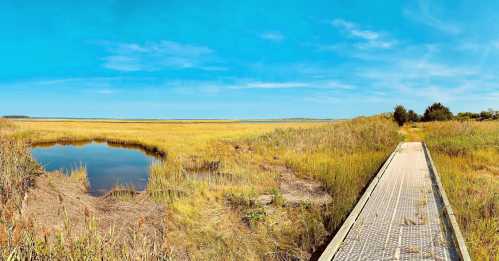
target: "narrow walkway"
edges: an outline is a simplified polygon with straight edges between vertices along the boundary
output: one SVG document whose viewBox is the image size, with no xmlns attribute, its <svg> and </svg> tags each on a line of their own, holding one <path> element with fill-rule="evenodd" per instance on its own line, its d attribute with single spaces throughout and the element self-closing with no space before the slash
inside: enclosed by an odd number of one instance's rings
<svg viewBox="0 0 499 261">
<path fill-rule="evenodd" d="M 438 188 L 430 173 L 430 168 L 424 153 L 423 145 L 418 142 L 402 143 L 389 160 L 382 174 L 356 219 L 343 240 L 338 243 L 339 247 L 334 254 L 333 260 L 460 260 L 448 228 L 448 222 L 442 217 L 443 204 L 438 195 Z"/>
</svg>

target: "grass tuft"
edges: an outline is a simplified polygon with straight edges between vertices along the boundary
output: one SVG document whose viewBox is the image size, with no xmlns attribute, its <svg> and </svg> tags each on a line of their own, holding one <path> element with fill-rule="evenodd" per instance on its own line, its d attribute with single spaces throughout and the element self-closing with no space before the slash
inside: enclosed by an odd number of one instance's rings
<svg viewBox="0 0 499 261">
<path fill-rule="evenodd" d="M 84 192 L 88 192 L 90 187 L 90 185 L 88 179 L 86 167 L 84 165 L 80 165 L 80 166 L 71 170 L 69 176 L 73 179 L 74 179 L 80 183 Z"/>
</svg>

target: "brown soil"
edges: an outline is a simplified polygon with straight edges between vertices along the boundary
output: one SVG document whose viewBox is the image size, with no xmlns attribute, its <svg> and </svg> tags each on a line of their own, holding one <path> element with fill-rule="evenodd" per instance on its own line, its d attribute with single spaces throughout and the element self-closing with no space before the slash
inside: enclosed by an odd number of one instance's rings
<svg viewBox="0 0 499 261">
<path fill-rule="evenodd" d="M 103 233 L 109 232 L 112 227 L 118 238 L 125 238 L 130 229 L 140 227 L 148 238 L 161 240 L 161 234 L 164 230 L 164 220 L 165 212 L 164 208 L 150 200 L 146 194 L 142 193 L 126 195 L 122 198 L 110 195 L 101 197 L 94 197 L 86 193 L 84 186 L 76 180 L 57 172 L 41 175 L 35 179 L 35 184 L 27 193 L 23 203 L 22 216 L 29 217 L 33 220 L 35 231 L 46 233 L 48 231 L 63 231 L 66 219 L 72 225 L 71 229 L 75 234 L 85 231 L 86 220 L 94 217 L 98 230 Z"/>
</svg>

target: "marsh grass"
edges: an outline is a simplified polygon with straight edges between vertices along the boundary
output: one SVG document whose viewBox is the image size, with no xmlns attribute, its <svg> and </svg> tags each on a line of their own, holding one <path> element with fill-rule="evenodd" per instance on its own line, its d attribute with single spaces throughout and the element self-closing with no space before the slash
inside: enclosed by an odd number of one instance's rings
<svg viewBox="0 0 499 261">
<path fill-rule="evenodd" d="M 466 121 L 462 122 L 451 121 L 449 122 L 442 122 L 422 123 L 418 125 L 429 147 L 442 181 L 443 185 L 448 196 L 460 227 L 463 233 L 472 256 L 476 260 L 499 260 L 499 239 L 498 235 L 499 223 L 499 121 Z"/>
<path fill-rule="evenodd" d="M 87 171 L 86 167 L 82 164 L 81 163 L 79 167 L 76 167 L 70 170 L 70 175 L 69 173 L 70 178 L 74 179 L 75 180 L 79 183 L 81 184 L 82 189 L 84 192 L 88 192 L 90 187 L 89 180 L 88 181 Z"/>
<path fill-rule="evenodd" d="M 15 127 L 14 123 L 11 121 L 6 119 L 0 118 L 0 135 L 2 135 L 13 130 Z"/>
<path fill-rule="evenodd" d="M 105 198 L 111 198 L 121 200 L 130 200 L 132 199 L 140 193 L 132 186 L 126 185 L 115 185 L 111 190 L 104 195 Z"/>
<path fill-rule="evenodd" d="M 271 260 L 306 259 L 328 241 L 342 223 L 372 177 L 400 140 L 397 126 L 389 119 L 382 117 L 370 117 L 332 123 L 205 123 L 187 124 L 142 123 L 132 122 L 123 123 L 103 122 L 16 122 L 11 137 L 36 143 L 99 140 L 150 146 L 168 155 L 160 161 L 155 161 L 151 166 L 146 192 L 149 197 L 166 207 L 167 222 L 163 248 L 148 244 L 135 251 L 136 246 L 110 243 L 102 250 L 96 249 L 95 244 L 105 242 L 118 242 L 109 235 L 100 233 L 95 241 L 87 242 L 84 236 L 97 237 L 90 226 L 80 238 L 57 245 L 28 248 L 34 253 L 58 257 L 69 251 L 68 256 L 78 259 L 93 254 L 97 257 L 111 258 L 124 257 L 139 253 L 147 253 L 147 257 L 163 255 L 175 259 L 214 260 L 230 259 L 235 260 Z M 315 205 L 306 201 L 291 206 L 285 203 L 280 187 L 282 171 L 299 179 L 319 181 L 334 200 L 330 203 Z M 270 204 L 264 204 L 257 199 L 263 195 L 269 195 L 273 198 Z M 84 175 L 75 173 L 75 178 Z"/>
<path fill-rule="evenodd" d="M 8 139 L 0 136 L 0 201 L 4 204 L 11 204 L 17 208 L 20 206 L 23 194 L 32 182 L 35 175 L 41 173 L 41 169 L 35 161 L 31 158 L 30 151 L 30 147 L 22 141 L 13 139 Z"/>
<path fill-rule="evenodd" d="M 17 221 L 22 205 L 24 194 L 32 183 L 34 178 L 40 171 L 39 167 L 31 157 L 29 151 L 29 147 L 23 142 L 4 138 L 3 134 L 0 134 L 0 211 L 0 252 L 3 257 L 9 256 L 19 245 L 22 241 L 25 234 L 25 228 L 30 226 L 23 222 Z M 0 123 L 0 129 L 5 129 L 6 120 Z"/>
<path fill-rule="evenodd" d="M 67 143 L 97 141 L 107 142 L 117 145 L 139 146 L 148 150 L 171 154 L 197 155 L 200 150 L 204 150 L 210 141 L 219 139 L 244 137 L 250 135 L 258 135 L 279 128 L 288 128 L 319 126 L 325 124 L 321 122 L 289 122 L 267 123 L 242 123 L 226 121 L 147 121 L 140 122 L 136 121 L 39 121 L 19 120 L 9 124 L 15 125 L 16 129 L 13 136 L 30 141 L 34 144 L 53 143 Z"/>
<path fill-rule="evenodd" d="M 351 121 L 304 128 L 277 129 L 269 133 L 241 138 L 225 139 L 211 142 L 207 148 L 193 157 L 168 157 L 167 161 L 152 166 L 147 191 L 158 200 L 170 203 L 171 209 L 169 217 L 171 232 L 167 235 L 174 248 L 183 249 L 193 259 L 278 259 L 307 258 L 328 240 L 328 235 L 333 234 L 348 214 L 366 185 L 399 141 L 398 129 L 392 121 L 381 117 L 361 118 Z M 305 202 L 295 207 L 286 206 L 279 189 L 280 172 L 276 170 L 278 166 L 284 167 L 300 178 L 320 181 L 333 198 L 333 204 L 315 206 Z M 257 199 L 261 195 L 269 195 L 273 198 L 271 205 L 261 205 Z M 233 236 L 240 240 L 230 240 Z"/>
</svg>

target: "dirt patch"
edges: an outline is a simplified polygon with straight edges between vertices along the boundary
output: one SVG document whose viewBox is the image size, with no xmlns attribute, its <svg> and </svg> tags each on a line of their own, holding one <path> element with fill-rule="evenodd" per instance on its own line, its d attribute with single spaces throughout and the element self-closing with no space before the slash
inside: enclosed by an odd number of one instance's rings
<svg viewBox="0 0 499 261">
<path fill-rule="evenodd" d="M 291 206 L 296 206 L 305 203 L 309 203 L 315 205 L 322 205 L 330 203 L 332 199 L 320 182 L 298 178 L 291 169 L 281 166 L 269 166 L 267 165 L 262 167 L 266 169 L 271 169 L 280 173 L 279 182 L 279 189 L 285 204 Z M 259 203 L 264 205 L 272 202 L 271 195 L 261 195 L 257 200 Z"/>
<path fill-rule="evenodd" d="M 241 153 L 249 153 L 254 152 L 254 147 L 253 149 L 250 145 L 244 144 L 233 144 L 233 147 L 236 152 Z"/>
<path fill-rule="evenodd" d="M 141 193 L 123 198 L 110 196 L 98 197 L 91 196 L 85 192 L 85 187 L 76 180 L 59 173 L 49 173 L 36 177 L 34 186 L 28 191 L 23 202 L 22 216 L 32 218 L 35 231 L 43 233 L 50 231 L 68 231 L 67 224 L 71 224 L 71 231 L 76 235 L 87 230 L 86 226 L 88 218 L 94 218 L 98 232 L 106 233 L 113 229 L 117 238 L 127 238 L 129 232 L 137 227 L 151 240 L 162 240 L 161 235 L 164 231 L 164 223 L 165 209 L 161 206 L 150 200 L 146 194 Z"/>
</svg>

